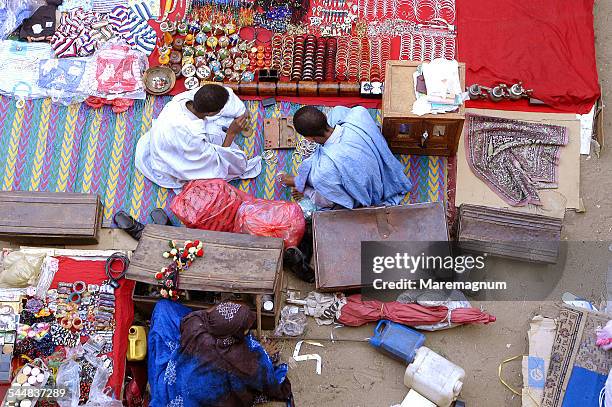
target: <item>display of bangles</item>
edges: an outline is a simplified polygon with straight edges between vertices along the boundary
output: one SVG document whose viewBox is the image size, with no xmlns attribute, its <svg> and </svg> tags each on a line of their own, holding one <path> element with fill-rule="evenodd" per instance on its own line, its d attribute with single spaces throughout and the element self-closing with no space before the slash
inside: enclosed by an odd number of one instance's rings
<svg viewBox="0 0 612 407">
<path fill-rule="evenodd" d="M 361 56 L 360 61 L 361 61 L 359 69 L 359 81 L 363 82 L 364 81 L 370 81 L 371 60 L 370 57 L 370 39 L 367 37 L 362 37 L 361 42 Z"/>
<path fill-rule="evenodd" d="M 282 51 L 282 55 L 281 76 L 290 77 L 292 72 L 294 57 L 294 53 L 295 37 L 292 35 L 286 35 L 283 39 Z"/>
<path fill-rule="evenodd" d="M 283 35 L 279 34 L 275 34 L 272 38 L 271 42 L 272 52 L 271 59 L 270 68 L 280 71 L 282 67 L 283 57 L 282 52 L 283 54 L 283 43 L 284 39 Z"/>
<path fill-rule="evenodd" d="M 349 50 L 350 37 L 339 37 L 337 41 L 336 64 L 336 80 L 343 81 L 348 79 Z"/>
<path fill-rule="evenodd" d="M 305 42 L 305 35 L 300 35 L 295 38 L 293 52 L 293 66 L 291 72 L 291 80 L 297 81 L 301 79 L 302 75 L 302 70 L 304 66 Z"/>
<path fill-rule="evenodd" d="M 317 40 L 315 36 L 310 34 L 305 37 L 304 44 L 304 49 L 303 66 L 301 72 L 301 80 L 311 81 L 314 80 L 315 68 L 315 55 L 317 47 Z M 294 68 L 295 70 L 295 63 Z"/>
<path fill-rule="evenodd" d="M 360 66 L 361 60 L 360 61 L 361 53 L 361 39 L 358 37 L 351 37 L 349 43 L 349 53 L 347 61 L 348 65 L 347 74 L 348 80 L 352 82 L 357 82 L 359 79 Z"/>
</svg>

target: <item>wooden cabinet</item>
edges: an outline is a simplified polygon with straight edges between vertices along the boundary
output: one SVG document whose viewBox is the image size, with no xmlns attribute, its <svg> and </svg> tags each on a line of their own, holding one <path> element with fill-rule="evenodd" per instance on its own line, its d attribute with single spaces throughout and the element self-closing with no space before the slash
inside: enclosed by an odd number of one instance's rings
<svg viewBox="0 0 612 407">
<path fill-rule="evenodd" d="M 383 133 L 392 151 L 396 153 L 423 155 L 450 156 L 456 153 L 465 118 L 464 107 L 460 106 L 457 112 L 443 114 L 419 116 L 412 114 L 412 107 L 416 98 L 414 92 L 413 75 L 417 68 L 423 62 L 413 61 L 388 61 L 386 67 L 386 80 L 383 101 L 382 113 L 383 121 Z M 459 74 L 462 88 L 465 88 L 465 64 L 459 63 Z"/>
</svg>

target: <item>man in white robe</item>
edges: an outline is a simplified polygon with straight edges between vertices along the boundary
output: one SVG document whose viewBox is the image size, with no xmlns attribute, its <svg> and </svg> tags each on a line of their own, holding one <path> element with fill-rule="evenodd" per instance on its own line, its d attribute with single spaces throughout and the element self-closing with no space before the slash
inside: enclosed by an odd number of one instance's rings
<svg viewBox="0 0 612 407">
<path fill-rule="evenodd" d="M 188 181 L 198 179 L 222 179 L 226 180 L 255 178 L 261 171 L 261 157 L 249 158 L 234 142 L 234 138 L 245 128 L 247 121 L 246 107 L 230 88 L 210 83 L 195 90 L 184 92 L 174 97 L 163 109 L 159 116 L 153 123 L 152 127 L 139 141 L 136 148 L 135 165 L 149 180 L 165 188 L 180 188 Z"/>
</svg>

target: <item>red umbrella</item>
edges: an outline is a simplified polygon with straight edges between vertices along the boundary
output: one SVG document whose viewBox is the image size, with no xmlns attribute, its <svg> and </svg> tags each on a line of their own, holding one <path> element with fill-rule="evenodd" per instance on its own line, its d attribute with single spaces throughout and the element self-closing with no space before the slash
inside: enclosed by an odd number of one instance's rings
<svg viewBox="0 0 612 407">
<path fill-rule="evenodd" d="M 385 302 L 374 300 L 364 300 L 361 295 L 357 294 L 347 297 L 347 304 L 342 307 L 339 322 L 349 326 L 359 326 L 382 319 L 386 319 L 409 326 L 432 325 L 445 321 L 449 314 L 449 308 L 445 306 L 438 306 L 428 307 L 413 303 Z M 475 308 L 457 308 L 450 311 L 450 321 L 457 324 L 474 323 L 487 324 L 491 322 L 495 322 L 496 318 Z"/>
</svg>

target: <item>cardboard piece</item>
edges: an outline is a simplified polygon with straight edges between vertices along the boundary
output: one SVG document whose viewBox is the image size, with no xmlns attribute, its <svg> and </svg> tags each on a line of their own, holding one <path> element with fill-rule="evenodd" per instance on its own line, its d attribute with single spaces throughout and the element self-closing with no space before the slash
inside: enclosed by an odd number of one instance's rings
<svg viewBox="0 0 612 407">
<path fill-rule="evenodd" d="M 455 203 L 457 207 L 463 204 L 479 205 L 497 208 L 502 208 L 562 218 L 566 209 L 579 209 L 580 202 L 580 123 L 575 114 L 535 113 L 481 109 L 467 109 L 466 112 L 481 115 L 507 118 L 517 120 L 565 126 L 569 129 L 569 144 L 561 149 L 559 172 L 558 188 L 538 190 L 543 204 L 539 207 L 532 205 L 521 207 L 514 207 L 509 205 L 476 176 L 469 167 L 466 157 L 464 134 L 462 134 L 457 153 L 457 182 Z"/>
<path fill-rule="evenodd" d="M 538 407 L 541 403 L 554 340 L 556 331 L 556 322 L 554 319 L 543 317 L 539 315 L 534 317 L 530 324 L 530 330 L 528 331 L 529 351 L 529 356 L 524 356 L 522 360 L 522 374 L 523 378 L 522 401 L 522 407 Z"/>
</svg>

